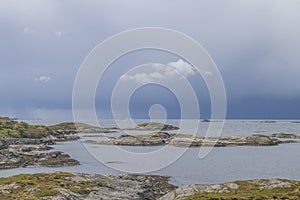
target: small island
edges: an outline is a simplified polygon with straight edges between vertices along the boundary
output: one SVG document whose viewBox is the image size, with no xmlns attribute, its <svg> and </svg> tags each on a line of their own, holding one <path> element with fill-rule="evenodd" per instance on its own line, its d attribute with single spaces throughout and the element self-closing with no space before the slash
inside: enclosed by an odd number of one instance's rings
<svg viewBox="0 0 300 200">
<path fill-rule="evenodd" d="M 126 130 L 142 130 L 146 131 L 157 130 L 163 131 L 178 130 L 179 128 L 175 126 L 163 123 L 155 122 L 145 122 L 147 123 L 142 123 L 137 125 L 136 127 L 129 128 L 123 129 Z"/>
<path fill-rule="evenodd" d="M 284 143 L 293 143 L 298 141 L 290 140 L 280 140 L 275 137 L 279 135 L 268 136 L 268 135 L 255 134 L 248 136 L 241 136 L 215 137 L 210 137 L 208 138 L 195 136 L 184 134 L 170 134 L 166 132 L 160 132 L 154 132 L 149 134 L 141 135 L 123 135 L 116 137 L 109 137 L 105 139 L 99 141 L 87 140 L 84 142 L 88 143 L 104 145 L 114 145 L 137 146 L 149 146 L 166 145 L 168 144 L 179 147 L 188 147 L 211 146 L 217 147 L 236 146 L 269 146 L 278 145 Z"/>
</svg>

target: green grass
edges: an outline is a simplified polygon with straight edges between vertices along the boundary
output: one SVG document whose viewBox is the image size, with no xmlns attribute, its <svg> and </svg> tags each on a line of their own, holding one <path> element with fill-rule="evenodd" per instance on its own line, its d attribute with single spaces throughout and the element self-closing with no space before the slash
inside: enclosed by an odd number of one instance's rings
<svg viewBox="0 0 300 200">
<path fill-rule="evenodd" d="M 291 187 L 285 188 L 271 188 L 273 189 L 265 188 L 263 189 L 259 186 L 248 181 L 238 181 L 234 183 L 236 183 L 239 185 L 239 189 L 235 190 L 231 189 L 228 193 L 197 193 L 194 195 L 185 198 L 185 200 L 271 200 L 275 199 L 282 200 L 299 200 L 300 198 L 300 186 L 299 182 L 293 181 L 288 181 L 291 183 Z"/>
<path fill-rule="evenodd" d="M 95 128 L 97 127 L 88 124 L 82 123 L 66 122 L 62 123 L 61 123 L 54 125 L 49 126 L 50 129 L 53 130 L 71 130 L 82 129 Z"/>
<path fill-rule="evenodd" d="M 15 184 L 21 187 L 20 188 L 9 191 L 9 194 L 0 194 L 0 199 L 6 200 L 17 199 L 31 199 L 29 200 L 39 199 L 43 197 L 54 196 L 60 192 L 55 188 L 64 188 L 69 190 L 75 193 L 82 194 L 87 194 L 96 183 L 82 182 L 77 182 L 67 179 L 67 177 L 71 177 L 75 176 L 71 173 L 63 172 L 58 172 L 56 173 L 45 173 L 29 175 L 30 174 L 23 174 L 6 178 L 0 178 L 0 188 L 6 185 Z M 27 191 L 31 188 L 38 189 L 34 192 L 30 193 Z"/>
<path fill-rule="evenodd" d="M 0 118 L 0 138 L 41 138 L 47 136 L 53 132 L 47 127 L 42 125 L 30 125 L 24 122 L 20 122 L 6 118 Z"/>
<path fill-rule="evenodd" d="M 57 195 L 59 192 L 57 190 L 53 190 L 49 189 L 51 190 L 44 190 L 38 191 L 33 195 L 38 198 L 53 196 Z"/>
<path fill-rule="evenodd" d="M 76 127 L 74 122 L 70 122 L 62 123 L 50 126 L 38 125 L 31 125 L 27 123 L 23 122 L 19 122 L 8 118 L 1 118 L 0 116 L 0 138 L 40 138 L 48 136 L 52 134 L 57 130 L 73 130 L 77 128 L 83 128 L 81 129 L 89 128 L 93 128 L 93 126 L 87 124 L 81 123 L 76 123 Z"/>
</svg>

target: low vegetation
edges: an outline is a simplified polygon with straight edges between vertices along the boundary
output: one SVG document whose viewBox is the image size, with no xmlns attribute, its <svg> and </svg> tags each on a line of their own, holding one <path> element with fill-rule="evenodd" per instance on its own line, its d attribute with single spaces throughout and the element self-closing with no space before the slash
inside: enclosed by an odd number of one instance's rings
<svg viewBox="0 0 300 200">
<path fill-rule="evenodd" d="M 30 200 L 37 199 L 54 196 L 58 194 L 60 189 L 61 188 L 72 191 L 74 193 L 82 194 L 86 193 L 90 191 L 93 184 L 88 182 L 78 182 L 68 179 L 68 177 L 74 177 L 74 175 L 70 173 L 62 172 L 57 173 L 41 174 L 35 174 L 31 175 L 25 174 L 14 176 L 6 178 L 0 178 L 0 199 L 10 200 L 15 199 L 26 199 Z"/>
<path fill-rule="evenodd" d="M 54 131 L 63 130 L 69 130 L 84 129 L 93 128 L 93 126 L 87 124 L 81 123 L 67 122 L 49 126 L 39 125 L 31 125 L 27 123 L 13 120 L 6 118 L 0 117 L 0 138 L 41 138 L 46 137 L 56 132 Z"/>
<path fill-rule="evenodd" d="M 61 123 L 54 125 L 49 126 L 49 129 L 54 130 L 69 130 L 84 129 L 97 128 L 97 127 L 89 125 L 90 124 L 81 123 L 67 122 L 63 122 L 65 123 Z"/>
<path fill-rule="evenodd" d="M 168 177 L 140 175 L 119 174 L 105 176 L 97 174 L 68 173 L 64 172 L 57 172 L 55 173 L 45 173 L 29 175 L 21 175 L 5 178 L 0 178 L 0 199 L 7 200 L 20 199 L 24 200 L 47 199 L 65 200 L 70 199 L 70 200 L 79 199 L 122 199 L 126 200 L 137 199 L 158 199 L 176 188 L 168 183 Z"/>
<path fill-rule="evenodd" d="M 51 134 L 52 130 L 46 126 L 40 125 L 29 125 L 28 123 L 15 121 L 8 118 L 0 118 L 0 138 L 40 138 L 45 137 Z"/>
<path fill-rule="evenodd" d="M 193 195 L 187 197 L 182 199 L 189 200 L 278 200 L 300 200 L 300 184 L 298 181 L 278 180 L 276 184 L 271 184 L 270 181 L 264 180 L 258 180 L 256 181 L 240 181 L 234 182 L 239 186 L 238 189 L 230 189 L 229 192 L 200 192 Z"/>
</svg>

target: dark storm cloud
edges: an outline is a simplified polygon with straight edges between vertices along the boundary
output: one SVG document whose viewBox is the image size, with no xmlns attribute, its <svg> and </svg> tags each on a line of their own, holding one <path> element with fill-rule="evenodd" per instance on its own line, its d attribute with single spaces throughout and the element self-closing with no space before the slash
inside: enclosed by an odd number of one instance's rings
<svg viewBox="0 0 300 200">
<path fill-rule="evenodd" d="M 300 47 L 300 2 L 296 0 L 285 1 L 275 0 L 262 1 L 258 0 L 245 1 L 233 0 L 225 1 L 221 0 L 205 1 L 194 0 L 186 1 L 178 0 L 154 1 L 138 0 L 123 1 L 119 0 L 102 1 L 90 0 L 85 1 L 73 0 L 60 1 L 56 0 L 2 0 L 0 4 L 0 85 L 1 100 L 0 105 L 1 115 L 17 116 L 30 118 L 51 117 L 55 118 L 61 110 L 62 115 L 70 117 L 71 111 L 72 89 L 77 70 L 85 57 L 93 47 L 111 35 L 132 28 L 150 26 L 156 26 L 170 28 L 180 31 L 194 38 L 207 49 L 218 66 L 223 76 L 229 101 L 228 116 L 238 116 L 242 118 L 250 116 L 254 109 L 269 104 L 263 110 L 259 108 L 253 116 L 258 117 L 272 117 L 272 111 L 280 105 L 285 104 L 276 116 L 282 113 L 284 118 L 288 118 L 287 109 L 292 117 L 299 116 L 294 108 L 299 105 L 300 93 L 300 61 L 299 57 Z M 118 76 L 112 76 L 104 83 L 105 87 L 98 92 L 100 97 L 98 108 L 109 115 L 109 102 L 111 89 Z M 138 104 L 136 112 L 141 113 L 145 96 L 137 96 L 134 102 Z M 133 58 L 124 59 L 124 65 L 136 64 Z M 163 64 L 177 61 L 173 59 L 160 59 Z M 202 86 L 195 84 L 195 88 L 201 90 Z M 117 67 L 114 74 L 119 75 Z M 170 103 L 176 108 L 176 103 Z M 176 110 L 174 117 L 179 114 Z M 198 96 L 203 96 L 199 91 Z M 140 59 L 141 62 L 147 59 Z M 266 103 L 270 101 L 275 103 Z"/>
</svg>

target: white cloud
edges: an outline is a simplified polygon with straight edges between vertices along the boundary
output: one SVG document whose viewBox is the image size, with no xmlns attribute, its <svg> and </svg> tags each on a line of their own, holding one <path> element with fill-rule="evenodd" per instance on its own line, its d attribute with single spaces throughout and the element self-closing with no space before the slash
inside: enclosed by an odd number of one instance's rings
<svg viewBox="0 0 300 200">
<path fill-rule="evenodd" d="M 36 31 L 35 30 L 30 28 L 26 26 L 25 26 L 23 31 L 25 31 L 23 32 L 27 34 L 31 33 L 35 33 Z"/>
<path fill-rule="evenodd" d="M 45 83 L 50 81 L 51 79 L 51 77 L 47 76 L 42 76 L 34 78 L 35 81 L 44 82 Z"/>
<path fill-rule="evenodd" d="M 133 75 L 128 75 L 126 74 L 122 76 L 121 77 L 122 80 L 133 80 L 139 83 L 143 83 L 156 82 L 166 79 L 171 79 L 186 78 L 190 76 L 196 75 L 196 71 L 190 64 L 180 59 L 179 60 L 175 62 L 171 62 L 166 65 L 169 67 L 161 67 L 161 65 L 157 65 L 157 67 L 154 63 L 153 67 L 157 70 L 154 72 L 150 72 L 146 73 L 146 72 L 141 73 L 137 73 Z M 179 74 L 183 76 L 184 77 L 180 77 Z"/>
<path fill-rule="evenodd" d="M 157 81 L 167 78 L 164 75 L 158 72 L 154 72 L 152 73 L 137 73 L 133 75 L 124 75 L 120 78 L 123 80 L 133 80 L 139 83 L 144 83 L 155 82 L 159 82 Z"/>
<path fill-rule="evenodd" d="M 185 77 L 191 76 L 195 75 L 196 71 L 195 70 L 190 64 L 186 62 L 181 59 L 177 60 L 179 61 L 173 62 L 168 63 L 168 66 L 170 66 L 174 68 L 174 69 Z"/>
<path fill-rule="evenodd" d="M 63 34 L 63 32 L 59 31 L 57 31 L 53 33 L 55 35 L 53 36 L 61 37 Z"/>
</svg>

